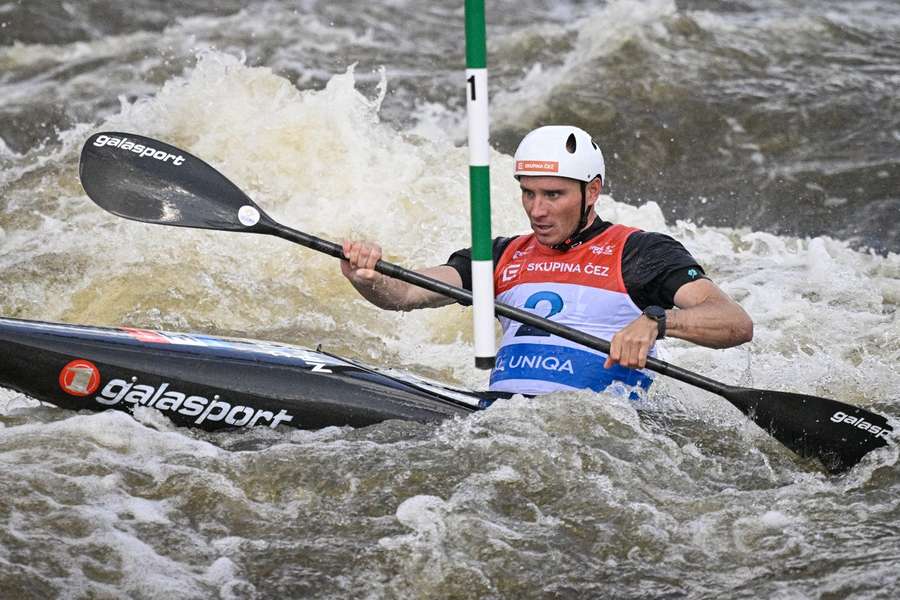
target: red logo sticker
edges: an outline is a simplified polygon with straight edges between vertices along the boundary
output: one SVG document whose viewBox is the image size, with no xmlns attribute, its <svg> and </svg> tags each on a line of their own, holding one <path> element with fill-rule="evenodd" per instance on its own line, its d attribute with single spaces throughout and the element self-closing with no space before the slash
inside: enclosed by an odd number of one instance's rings
<svg viewBox="0 0 900 600">
<path fill-rule="evenodd" d="M 120 329 L 139 341 L 153 343 L 170 343 L 170 341 L 164 336 L 157 332 L 149 330 L 126 327 L 119 328 Z"/>
<path fill-rule="evenodd" d="M 520 161 L 516 161 L 516 171 L 527 171 L 540 172 L 557 173 L 559 170 L 559 162 L 554 161 L 518 160 Z"/>
<path fill-rule="evenodd" d="M 100 382 L 100 374 L 98 368 L 88 360 L 77 359 L 68 363 L 61 371 L 59 377 L 59 383 L 62 390 L 71 395 L 83 397 L 91 394 L 95 392 L 99 386 Z"/>
</svg>

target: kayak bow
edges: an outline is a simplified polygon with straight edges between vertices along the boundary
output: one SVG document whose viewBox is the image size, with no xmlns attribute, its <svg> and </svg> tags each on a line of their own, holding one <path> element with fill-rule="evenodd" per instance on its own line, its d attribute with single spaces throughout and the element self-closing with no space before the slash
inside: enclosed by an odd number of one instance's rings
<svg viewBox="0 0 900 600">
<path fill-rule="evenodd" d="M 0 318 L 0 385 L 66 409 L 121 410 L 131 413 L 137 405 L 159 409 L 177 424 L 209 430 L 240 427 L 286 425 L 306 429 L 345 425 L 359 427 L 393 419 L 429 422 L 467 414 L 490 405 L 489 395 L 449 387 L 407 374 L 386 373 L 324 352 L 285 344 L 128 328 L 105 328 Z"/>
</svg>

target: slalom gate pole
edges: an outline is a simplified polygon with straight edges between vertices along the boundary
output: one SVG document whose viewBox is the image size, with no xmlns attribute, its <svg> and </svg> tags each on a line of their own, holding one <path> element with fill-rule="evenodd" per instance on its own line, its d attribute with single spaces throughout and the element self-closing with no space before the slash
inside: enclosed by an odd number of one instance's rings
<svg viewBox="0 0 900 600">
<path fill-rule="evenodd" d="M 494 329 L 494 299 L 490 201 L 488 92 L 486 58 L 486 30 L 484 0 L 465 0 L 466 72 L 466 92 L 467 102 L 472 248 L 471 256 L 474 326 L 475 366 L 481 369 L 492 369 L 495 362 L 496 343 Z"/>
</svg>

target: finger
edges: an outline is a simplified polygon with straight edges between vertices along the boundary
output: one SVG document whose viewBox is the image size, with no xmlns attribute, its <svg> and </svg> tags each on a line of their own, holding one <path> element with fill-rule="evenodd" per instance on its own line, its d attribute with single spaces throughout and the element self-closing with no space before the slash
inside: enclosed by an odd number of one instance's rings
<svg viewBox="0 0 900 600">
<path fill-rule="evenodd" d="M 351 246 L 350 254 L 349 258 L 350 262 L 354 269 L 358 269 L 362 266 L 361 263 L 361 255 L 363 251 L 363 246 L 358 242 L 353 242 Z"/>
<path fill-rule="evenodd" d="M 621 356 L 619 363 L 626 368 L 633 368 L 635 363 L 636 356 L 633 342 L 629 341 L 623 345 Z"/>
<path fill-rule="evenodd" d="M 376 264 L 380 259 L 382 254 L 381 247 L 376 244 L 367 244 L 366 249 L 366 254 L 365 267 L 373 270 Z"/>
<path fill-rule="evenodd" d="M 638 338 L 629 339 L 627 362 L 627 366 L 630 368 L 640 368 L 642 359 L 641 357 L 644 347 L 644 342 Z"/>
<path fill-rule="evenodd" d="M 610 368 L 615 365 L 618 361 L 620 357 L 620 339 L 617 333 L 612 339 L 610 343 L 610 350 L 606 361 L 604 365 L 605 368 Z"/>
<path fill-rule="evenodd" d="M 366 257 L 367 249 L 365 244 L 358 242 L 354 244 L 353 253 L 354 251 L 354 266 L 358 269 L 365 268 Z"/>
<path fill-rule="evenodd" d="M 367 246 L 367 251 L 364 262 L 365 268 L 369 269 L 373 269 L 380 258 L 380 249 L 372 246 Z"/>
<path fill-rule="evenodd" d="M 640 350 L 638 357 L 638 362 L 636 368 L 642 369 L 646 366 L 650 345 L 642 344 Z"/>
<path fill-rule="evenodd" d="M 355 270 L 350 260 L 351 252 L 352 242 L 346 239 L 342 241 L 342 248 L 344 257 L 340 262 L 341 271 L 344 276 L 350 278 Z"/>
<path fill-rule="evenodd" d="M 367 244 L 363 242 L 357 242 L 354 247 L 355 268 L 360 269 L 368 269 L 369 258 L 369 248 Z"/>
</svg>

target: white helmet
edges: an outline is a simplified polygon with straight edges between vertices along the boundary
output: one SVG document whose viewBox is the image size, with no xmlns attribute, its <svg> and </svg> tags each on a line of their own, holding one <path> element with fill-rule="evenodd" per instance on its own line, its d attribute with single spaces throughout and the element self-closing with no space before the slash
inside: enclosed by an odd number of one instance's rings
<svg viewBox="0 0 900 600">
<path fill-rule="evenodd" d="M 526 176 L 555 176 L 569 178 L 588 183 L 599 176 L 605 184 L 605 164 L 601 150 L 588 133 L 581 129 L 573 126 L 543 126 L 528 133 L 518 146 L 515 155 L 515 177 Z"/>
</svg>

